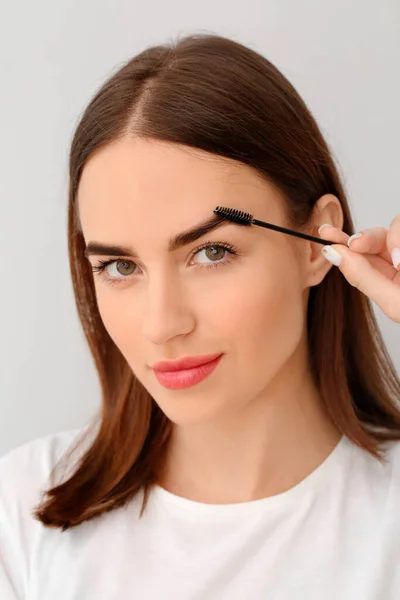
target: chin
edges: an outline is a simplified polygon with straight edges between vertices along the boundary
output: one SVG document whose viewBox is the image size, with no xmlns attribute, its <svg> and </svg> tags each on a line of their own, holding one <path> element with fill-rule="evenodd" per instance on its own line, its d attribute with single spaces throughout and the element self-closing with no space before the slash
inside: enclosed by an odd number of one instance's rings
<svg viewBox="0 0 400 600">
<path fill-rule="evenodd" d="M 227 407 L 223 407 L 218 403 L 210 403 L 205 400 L 179 397 L 169 400 L 157 401 L 155 396 L 152 395 L 160 409 L 173 424 L 177 426 L 191 426 L 209 423 L 217 420 L 231 412 Z"/>
</svg>

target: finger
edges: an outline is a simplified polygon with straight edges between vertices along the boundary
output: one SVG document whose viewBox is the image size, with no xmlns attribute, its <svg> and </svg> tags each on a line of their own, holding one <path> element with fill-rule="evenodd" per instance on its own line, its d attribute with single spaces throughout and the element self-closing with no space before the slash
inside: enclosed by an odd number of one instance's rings
<svg viewBox="0 0 400 600">
<path fill-rule="evenodd" d="M 374 227 L 376 228 L 367 229 L 355 234 L 348 239 L 347 244 L 354 252 L 366 254 L 378 254 L 392 265 L 392 258 L 387 246 L 388 230 L 382 227 Z"/>
<path fill-rule="evenodd" d="M 326 246 L 321 250 L 324 256 L 339 268 L 349 283 L 367 296 L 378 305 L 387 316 L 394 321 L 400 323 L 400 286 L 395 285 L 391 280 L 387 278 L 381 273 L 373 268 L 366 257 L 361 254 L 357 254 L 345 246 L 335 244 L 331 246 Z M 330 259 L 327 253 L 331 255 Z"/>
<path fill-rule="evenodd" d="M 340 229 L 333 226 L 329 224 L 322 224 L 318 230 L 318 234 L 323 238 L 335 243 L 342 244 L 346 244 L 349 238 L 348 234 L 347 234 Z"/>
<path fill-rule="evenodd" d="M 393 220 L 390 226 L 387 238 L 387 243 L 389 253 L 390 252 L 393 264 L 396 269 L 400 271 L 400 213 Z"/>
<path fill-rule="evenodd" d="M 390 280 L 398 285 L 399 284 L 400 272 L 396 271 L 391 263 L 384 259 L 379 255 L 366 254 L 362 256 L 364 256 L 368 261 L 373 269 L 379 271 L 385 278 Z"/>
</svg>

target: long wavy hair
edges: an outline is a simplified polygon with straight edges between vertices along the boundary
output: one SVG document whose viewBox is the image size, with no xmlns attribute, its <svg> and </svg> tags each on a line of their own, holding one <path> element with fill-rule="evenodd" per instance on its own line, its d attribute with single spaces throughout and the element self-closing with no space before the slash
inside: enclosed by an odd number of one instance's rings
<svg viewBox="0 0 400 600">
<path fill-rule="evenodd" d="M 92 429 L 93 436 L 68 479 L 50 488 L 32 514 L 46 526 L 66 530 L 126 504 L 143 489 L 142 514 L 166 452 L 172 425 L 148 392 L 136 378 L 123 356 L 110 337 L 101 319 L 96 300 L 92 269 L 84 253 L 85 247 L 77 207 L 77 191 L 85 164 L 94 151 L 120 138 L 149 138 L 182 144 L 250 165 L 283 193 L 288 221 L 294 227 L 308 227 L 316 200 L 326 193 L 332 193 L 340 200 L 344 215 L 344 231 L 351 236 L 354 229 L 347 198 L 331 153 L 311 113 L 293 86 L 274 65 L 257 52 L 231 39 L 212 34 L 195 34 L 179 38 L 169 44 L 150 47 L 128 61 L 103 84 L 84 111 L 74 134 L 70 151 L 68 227 L 70 266 L 78 313 L 101 382 L 102 402 Z M 332 421 L 340 431 L 379 460 L 386 460 L 382 442 L 400 439 L 400 382 L 383 340 L 369 299 L 348 283 L 338 269 L 331 269 L 320 284 L 310 289 L 307 322 L 310 363 L 323 402 Z"/>
</svg>

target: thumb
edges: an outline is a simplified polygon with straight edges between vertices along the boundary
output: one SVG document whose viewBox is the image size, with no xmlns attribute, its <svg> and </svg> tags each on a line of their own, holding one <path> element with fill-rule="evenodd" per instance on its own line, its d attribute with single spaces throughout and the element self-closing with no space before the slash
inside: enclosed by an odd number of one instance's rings
<svg viewBox="0 0 400 600">
<path fill-rule="evenodd" d="M 373 267 L 369 260 L 361 254 L 351 251 L 347 246 L 336 244 L 324 246 L 321 252 L 326 259 L 333 264 L 338 267 L 349 283 L 367 296 L 372 300 L 387 314 L 389 306 L 395 294 L 393 282 Z"/>
</svg>

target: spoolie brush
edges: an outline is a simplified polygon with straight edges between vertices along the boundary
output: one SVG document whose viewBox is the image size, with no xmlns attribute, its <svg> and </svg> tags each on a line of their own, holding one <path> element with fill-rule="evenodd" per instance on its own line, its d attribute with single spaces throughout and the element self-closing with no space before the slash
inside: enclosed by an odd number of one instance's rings
<svg viewBox="0 0 400 600">
<path fill-rule="evenodd" d="M 324 239 L 315 237 L 304 233 L 298 232 L 276 225 L 255 219 L 251 214 L 235 209 L 217 206 L 213 213 L 239 225 L 249 226 L 252 225 L 256 225 L 287 234 L 321 244 L 326 245 L 331 245 L 335 243 Z"/>
</svg>

